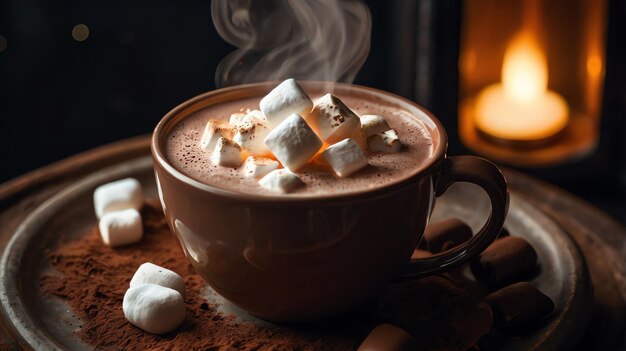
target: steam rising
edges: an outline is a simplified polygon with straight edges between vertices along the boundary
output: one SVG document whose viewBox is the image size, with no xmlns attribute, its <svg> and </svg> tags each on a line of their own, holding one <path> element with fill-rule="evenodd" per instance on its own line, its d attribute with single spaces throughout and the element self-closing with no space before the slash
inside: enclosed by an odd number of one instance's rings
<svg viewBox="0 0 626 351">
<path fill-rule="evenodd" d="M 217 31 L 224 40 L 238 48 L 222 60 L 217 68 L 215 78 L 217 87 L 262 81 L 281 80 L 288 78 L 316 80 L 352 82 L 368 55 L 370 47 L 371 19 L 369 10 L 365 4 L 357 0 L 212 0 L 212 18 Z"/>
</svg>

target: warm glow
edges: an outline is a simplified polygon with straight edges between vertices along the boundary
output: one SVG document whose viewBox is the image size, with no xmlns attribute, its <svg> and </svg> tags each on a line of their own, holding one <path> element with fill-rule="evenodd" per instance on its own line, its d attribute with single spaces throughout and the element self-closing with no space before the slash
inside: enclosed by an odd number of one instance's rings
<svg viewBox="0 0 626 351">
<path fill-rule="evenodd" d="M 589 75 L 590 76 L 596 78 L 600 76 L 602 72 L 602 62 L 600 58 L 596 55 L 592 55 L 594 56 L 590 56 L 587 60 L 587 71 Z"/>
<path fill-rule="evenodd" d="M 531 35 L 523 33 L 516 37 L 508 46 L 504 56 L 502 71 L 502 84 L 494 84 L 482 90 L 477 99 L 475 107 L 476 126 L 484 132 L 492 136 L 503 139 L 525 141 L 545 139 L 557 133 L 565 127 L 568 121 L 568 107 L 566 102 L 558 93 L 547 90 L 548 80 L 548 70 L 546 57 L 537 42 Z"/>
<path fill-rule="evenodd" d="M 502 69 L 502 82 L 505 90 L 512 98 L 521 102 L 528 102 L 534 100 L 546 92 L 548 79 L 547 64 L 545 56 L 532 36 L 525 34 L 521 34 L 516 37 L 508 47 L 505 53 Z"/>
</svg>

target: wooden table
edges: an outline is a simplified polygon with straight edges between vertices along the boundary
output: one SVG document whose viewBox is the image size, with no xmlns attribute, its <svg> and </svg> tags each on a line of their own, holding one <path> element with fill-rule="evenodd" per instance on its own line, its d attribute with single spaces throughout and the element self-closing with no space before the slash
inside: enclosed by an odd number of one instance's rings
<svg viewBox="0 0 626 351">
<path fill-rule="evenodd" d="M 588 262 L 594 289 L 594 303 L 591 321 L 579 350 L 626 350 L 626 229 L 616 221 L 590 205 L 558 188 L 512 170 L 505 170 L 509 185 L 553 219 L 575 239 Z M 96 171 L 124 161 L 147 155 L 149 151 L 149 136 L 141 136 L 100 147 L 74 156 L 42 168 L 0 185 L 0 249 L 3 249 L 15 230 L 27 215 L 44 201 L 66 186 Z M 4 325 L 0 323 L 0 350 L 20 349 Z"/>
</svg>

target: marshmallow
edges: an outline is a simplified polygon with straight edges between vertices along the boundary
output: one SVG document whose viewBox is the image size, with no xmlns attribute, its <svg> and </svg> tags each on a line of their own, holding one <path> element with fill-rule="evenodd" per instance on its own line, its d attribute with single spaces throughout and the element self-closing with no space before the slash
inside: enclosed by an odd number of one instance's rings
<svg viewBox="0 0 626 351">
<path fill-rule="evenodd" d="M 359 146 L 365 154 L 368 150 L 366 133 L 360 128 L 356 128 L 353 132 L 349 137 L 349 138 L 354 140 Z"/>
<path fill-rule="evenodd" d="M 232 114 L 229 121 L 233 126 L 237 127 L 241 126 L 244 122 L 248 122 L 257 119 L 262 121 L 267 122 L 267 118 L 265 116 L 261 111 L 257 110 L 251 110 L 246 113 L 241 112 Z"/>
<path fill-rule="evenodd" d="M 250 121 L 254 119 L 257 119 L 266 122 L 268 122 L 267 117 L 259 110 L 250 110 L 244 117 L 244 122 L 246 121 Z"/>
<path fill-rule="evenodd" d="M 376 115 L 363 115 L 360 120 L 361 122 L 361 128 L 364 132 L 367 138 L 376 134 L 382 133 L 390 129 L 390 127 L 386 121 L 382 116 Z"/>
<path fill-rule="evenodd" d="M 237 126 L 243 122 L 246 115 L 247 114 L 242 112 L 232 113 L 229 119 L 229 123 L 234 126 L 236 127 Z"/>
<path fill-rule="evenodd" d="M 218 140 L 222 137 L 228 139 L 232 139 L 235 133 L 235 126 L 227 121 L 219 120 L 209 120 L 206 125 L 203 135 L 201 139 L 200 146 L 203 150 L 207 150 L 209 151 L 214 149 L 216 145 Z"/>
<path fill-rule="evenodd" d="M 172 271 L 149 262 L 146 262 L 139 267 L 133 276 L 130 282 L 130 288 L 142 284 L 155 284 L 178 291 L 182 295 L 184 295 L 185 289 L 185 284 L 183 278 L 179 275 Z"/>
<path fill-rule="evenodd" d="M 268 155 L 270 152 L 264 142 L 264 140 L 270 132 L 271 130 L 267 123 L 259 119 L 253 117 L 248 120 L 243 121 L 236 129 L 237 131 L 232 140 L 238 144 L 250 154 L 257 156 Z"/>
<path fill-rule="evenodd" d="M 367 140 L 368 149 L 372 152 L 394 153 L 399 151 L 401 147 L 401 142 L 400 144 L 399 138 L 395 130 L 391 129 L 386 131 L 369 137 Z"/>
<path fill-rule="evenodd" d="M 260 102 L 260 109 L 267 118 L 267 120 L 271 126 L 275 126 L 279 124 L 286 118 L 295 113 L 302 114 L 307 114 L 311 111 L 313 104 L 311 100 L 305 92 L 294 79 L 287 79 L 281 83 L 263 98 Z"/>
<path fill-rule="evenodd" d="M 136 209 L 130 208 L 125 210 L 110 212 L 101 217 L 99 221 L 99 229 L 103 242 L 107 245 L 113 247 L 125 245 L 137 242 L 141 240 L 143 233 L 143 228 L 140 214 Z"/>
<path fill-rule="evenodd" d="M 278 168 L 279 162 L 270 158 L 250 156 L 245 160 L 244 171 L 244 176 L 246 177 L 261 178 L 270 172 Z"/>
<path fill-rule="evenodd" d="M 111 212 L 131 208 L 139 210 L 143 204 L 142 186 L 136 179 L 130 178 L 125 179 L 105 184 L 98 187 L 95 191 L 93 196 L 96 215 L 99 218 L 105 214 Z"/>
<path fill-rule="evenodd" d="M 360 120 L 358 116 L 352 111 L 338 98 L 330 94 L 327 94 L 315 101 L 315 105 L 312 112 L 305 116 L 306 121 L 321 139 L 328 144 L 333 144 L 351 136 L 355 131 L 361 127 Z"/>
<path fill-rule="evenodd" d="M 235 142 L 230 140 L 223 137 L 220 137 L 217 142 L 214 150 L 211 157 L 212 164 L 228 167 L 239 167 L 242 163 L 242 151 L 240 146 Z"/>
<path fill-rule="evenodd" d="M 132 287 L 127 290 L 123 299 L 123 310 L 125 318 L 132 324 L 147 332 L 154 334 L 161 334 L 169 332 L 177 328 L 183 321 L 185 317 L 186 307 L 182 295 L 176 290 L 154 284 L 141 284 Z"/>
<path fill-rule="evenodd" d="M 322 142 L 300 115 L 294 113 L 273 129 L 265 139 L 265 143 L 283 166 L 294 172 L 312 158 L 322 146 Z"/>
<path fill-rule="evenodd" d="M 321 155 L 326 162 L 333 170 L 337 176 L 342 177 L 348 176 L 368 165 L 368 159 L 359 146 L 353 139 L 345 139 L 328 147 Z"/>
<path fill-rule="evenodd" d="M 273 171 L 272 171 L 265 176 L 259 180 L 259 184 L 264 188 L 273 191 L 284 193 L 288 193 L 304 185 L 304 182 L 295 174 L 286 169 L 278 169 Z"/>
</svg>

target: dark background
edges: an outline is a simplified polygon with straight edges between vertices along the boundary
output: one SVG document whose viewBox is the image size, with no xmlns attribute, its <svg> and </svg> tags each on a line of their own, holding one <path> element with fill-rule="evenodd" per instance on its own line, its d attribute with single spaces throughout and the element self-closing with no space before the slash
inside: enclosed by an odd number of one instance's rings
<svg viewBox="0 0 626 351">
<path fill-rule="evenodd" d="M 164 114 L 180 103 L 196 95 L 214 89 L 214 72 L 221 59 L 234 49 L 219 37 L 211 21 L 210 0 L 167 1 L 86 1 L 0 0 L 0 183 L 73 154 L 117 140 L 149 133 Z M 371 52 L 355 82 L 393 92 L 425 105 L 444 121 L 451 136 L 450 154 L 468 153 L 455 139 L 450 121 L 456 120 L 458 38 L 461 0 L 402 0 L 380 1 L 368 0 L 373 22 Z M 571 184 L 567 182 L 568 176 L 553 172 L 544 178 L 580 195 L 626 222 L 626 202 L 617 167 L 599 170 L 590 178 Z M 607 66 L 624 66 L 624 41 L 626 17 L 626 0 L 610 0 L 610 26 L 619 27 L 609 32 Z M 607 107 L 613 100 L 612 115 L 624 125 L 622 113 L 626 113 L 626 69 L 621 68 L 617 74 L 607 76 Z M 72 37 L 72 30 L 76 24 L 86 24 L 90 31 L 88 38 L 81 43 Z M 623 134 L 612 135 L 620 144 L 610 147 L 626 150 Z M 615 161 L 626 170 L 626 152 L 620 152 L 624 159 Z"/>
<path fill-rule="evenodd" d="M 133 136 L 149 133 L 164 114 L 180 103 L 196 95 L 214 89 L 214 72 L 221 59 L 234 49 L 220 38 L 212 24 L 209 0 L 176 2 L 170 1 L 103 2 L 17 0 L 0 2 L 0 35 L 6 38 L 6 48 L 0 54 L 0 176 L 1 182 L 68 156 L 103 144 Z M 372 10 L 374 28 L 371 53 L 356 82 L 394 91 L 389 82 L 394 80 L 384 70 L 389 45 L 394 43 L 387 30 L 387 6 Z M 82 43 L 72 38 L 72 28 L 78 24 L 88 25 L 90 36 Z"/>
</svg>

